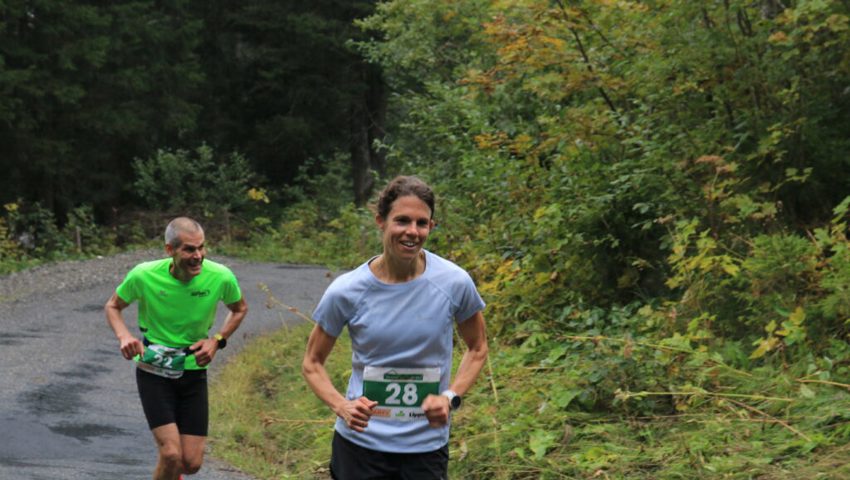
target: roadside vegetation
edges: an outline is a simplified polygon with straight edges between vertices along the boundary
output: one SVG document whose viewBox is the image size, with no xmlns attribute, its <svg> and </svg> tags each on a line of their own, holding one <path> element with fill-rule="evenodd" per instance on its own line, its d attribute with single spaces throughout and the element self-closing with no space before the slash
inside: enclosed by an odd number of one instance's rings
<svg viewBox="0 0 850 480">
<path fill-rule="evenodd" d="M 850 455 L 850 252 L 847 241 L 850 176 L 847 160 L 850 102 L 846 87 L 850 74 L 850 11 L 846 2 L 602 2 L 432 2 L 407 0 L 379 3 L 375 14 L 359 23 L 378 40 L 358 44 L 364 53 L 382 67 L 395 93 L 385 152 L 400 171 L 420 173 L 438 189 L 437 227 L 429 247 L 470 269 L 484 295 L 492 349 L 491 364 L 455 421 L 451 443 L 452 478 L 847 478 Z M 281 386 L 300 382 L 296 369 L 253 378 L 283 406 L 310 393 L 284 391 Z M 294 445 L 273 441 L 244 450 L 244 467 L 297 456 Z M 277 463 L 265 478 L 285 478 L 323 469 L 327 459 L 312 457 L 300 464 Z M 366 213 L 318 232 L 338 231 L 346 242 L 365 237 L 371 227 Z M 279 341 L 274 350 L 296 368 L 304 347 Z M 290 408 L 263 412 L 275 419 L 289 419 Z M 290 224 L 286 233 L 318 238 Z M 313 421 L 329 421 L 329 412 L 319 409 Z M 297 428 L 328 429 L 328 424 L 297 424 Z M 229 388 L 228 371 L 216 388 Z"/>
<path fill-rule="evenodd" d="M 388 173 L 417 173 L 438 192 L 437 224 L 427 247 L 457 262 L 472 273 L 485 299 L 491 361 L 455 418 L 450 448 L 452 478 L 781 479 L 850 478 L 850 156 L 850 4 L 838 0 L 610 1 L 447 1 L 399 0 L 377 3 L 347 46 L 380 70 L 389 92 L 384 135 L 375 141 Z M 134 193 L 146 211 L 115 227 L 98 227 L 84 209 L 78 222 L 58 222 L 36 204 L 22 201 L 7 204 L 0 220 L 0 266 L 5 272 L 31 262 L 99 252 L 156 238 L 167 215 L 190 212 L 207 225 L 213 251 L 272 261 L 320 263 L 335 269 L 350 268 L 379 251 L 372 215 L 353 189 L 365 183 L 344 153 L 317 156 L 289 173 L 294 180 L 285 189 L 264 183 L 240 154 L 201 145 L 195 149 L 162 150 L 133 163 Z M 309 325 L 289 328 L 253 344 L 214 382 L 213 422 L 213 453 L 264 479 L 324 477 L 333 419 L 302 382 L 299 366 Z M 341 387 L 349 373 L 343 344 L 331 358 L 332 375 Z M 290 316 L 285 292 L 269 292 L 269 307 Z"/>
<path fill-rule="evenodd" d="M 601 311 L 581 315 L 577 323 L 601 327 L 593 336 L 553 335 L 544 342 L 493 340 L 490 360 L 476 386 L 465 399 L 464 407 L 454 415 L 450 451 L 450 478 L 685 478 L 766 478 L 777 479 L 818 478 L 841 479 L 850 475 L 850 423 L 848 386 L 828 380 L 827 371 L 847 376 L 846 347 L 837 341 L 828 354 L 792 365 L 769 365 L 749 361 L 746 347 L 733 341 L 714 351 L 694 347 L 681 336 L 658 341 L 644 334 L 647 319 L 641 313 L 625 309 L 604 315 Z M 334 415 L 312 393 L 300 375 L 300 363 L 312 324 L 270 292 L 265 304 L 279 313 L 282 325 L 298 319 L 303 322 L 252 342 L 213 382 L 211 445 L 213 454 L 263 479 L 304 478 L 327 479 Z M 350 371 L 350 345 L 344 334 L 328 362 L 328 370 L 337 389 L 344 390 Z M 604 336 L 606 329 L 620 336 Z"/>
</svg>

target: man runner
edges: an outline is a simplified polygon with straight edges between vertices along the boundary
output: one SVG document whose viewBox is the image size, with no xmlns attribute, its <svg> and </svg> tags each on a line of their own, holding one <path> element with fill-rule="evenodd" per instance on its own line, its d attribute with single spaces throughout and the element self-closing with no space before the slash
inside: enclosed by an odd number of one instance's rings
<svg viewBox="0 0 850 480">
<path fill-rule="evenodd" d="M 184 474 L 194 474 L 201 468 L 208 429 L 208 402 L 206 369 L 218 351 L 226 346 L 227 340 L 240 325 L 248 310 L 234 274 L 225 266 L 205 259 L 205 237 L 201 225 L 186 216 L 170 221 L 165 231 L 165 250 L 169 258 L 139 264 L 130 271 L 105 305 L 107 322 L 117 337 L 123 358 L 137 362 L 136 379 L 143 409 L 158 449 L 158 461 L 153 474 L 154 480 L 178 480 Z M 121 312 L 134 301 L 138 301 L 138 325 L 143 336 L 141 340 L 130 333 Z M 211 338 L 207 335 L 215 320 L 216 307 L 220 300 L 229 310 L 221 330 Z"/>
</svg>

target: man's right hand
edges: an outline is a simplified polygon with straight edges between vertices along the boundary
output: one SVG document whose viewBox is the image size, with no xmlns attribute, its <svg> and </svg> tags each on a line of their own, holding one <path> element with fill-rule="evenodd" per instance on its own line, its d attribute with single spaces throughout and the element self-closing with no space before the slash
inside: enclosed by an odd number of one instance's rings
<svg viewBox="0 0 850 480">
<path fill-rule="evenodd" d="M 351 429 L 358 432 L 363 432 L 367 425 L 372 413 L 372 409 L 379 403 L 368 399 L 364 395 L 354 400 L 346 400 L 338 409 L 337 414 L 345 423 Z"/>
<path fill-rule="evenodd" d="M 120 350 L 124 358 L 128 360 L 132 359 L 136 355 L 142 355 L 144 352 L 144 347 L 143 343 L 132 335 L 128 335 L 120 338 Z"/>
</svg>

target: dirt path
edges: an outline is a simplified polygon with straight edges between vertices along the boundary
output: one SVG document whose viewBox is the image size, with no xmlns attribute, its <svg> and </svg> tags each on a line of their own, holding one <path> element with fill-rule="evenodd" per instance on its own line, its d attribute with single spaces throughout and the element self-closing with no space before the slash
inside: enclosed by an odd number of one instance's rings
<svg viewBox="0 0 850 480">
<path fill-rule="evenodd" d="M 0 278 L 0 479 L 58 480 L 63 479 L 149 479 L 155 462 L 156 452 L 137 397 L 132 363 L 121 358 L 114 336 L 105 321 L 102 306 L 126 271 L 138 261 L 157 258 L 158 252 L 137 252 L 81 262 L 60 263 Z M 211 376 L 253 336 L 260 335 L 281 326 L 280 310 L 265 309 L 266 295 L 258 287 L 265 284 L 275 296 L 304 311 L 310 312 L 331 280 L 330 272 L 323 268 L 254 263 L 210 256 L 232 268 L 238 277 L 251 310 L 243 325 L 213 364 Z M 201 471 L 188 479 L 223 480 L 247 480 L 251 478 L 209 457 Z M 135 305 L 127 311 L 126 320 L 135 332 L 136 310 Z M 216 325 L 220 326 L 225 314 L 221 307 Z M 293 316 L 284 320 L 293 322 L 298 319 Z"/>
</svg>

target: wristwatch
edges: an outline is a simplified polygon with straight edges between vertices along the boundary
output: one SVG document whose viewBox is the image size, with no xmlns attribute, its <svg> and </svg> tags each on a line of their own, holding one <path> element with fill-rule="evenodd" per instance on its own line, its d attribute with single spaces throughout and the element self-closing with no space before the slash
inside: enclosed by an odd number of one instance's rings
<svg viewBox="0 0 850 480">
<path fill-rule="evenodd" d="M 461 405 L 462 401 L 462 397 L 455 392 L 449 389 L 442 391 L 440 395 L 447 397 L 449 400 L 450 410 L 453 411 L 458 409 Z"/>
<path fill-rule="evenodd" d="M 226 347 L 227 343 L 227 339 L 223 337 L 220 333 L 216 333 L 213 338 L 218 341 L 217 342 L 217 348 L 219 349 L 223 349 Z"/>
</svg>

